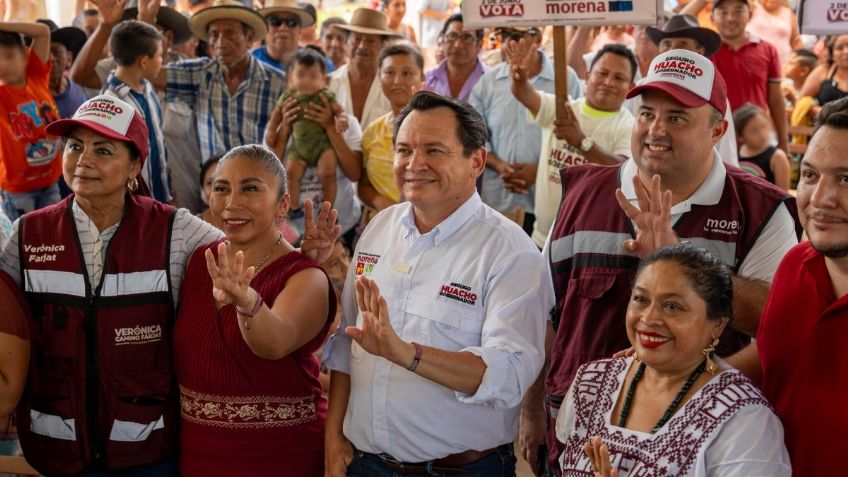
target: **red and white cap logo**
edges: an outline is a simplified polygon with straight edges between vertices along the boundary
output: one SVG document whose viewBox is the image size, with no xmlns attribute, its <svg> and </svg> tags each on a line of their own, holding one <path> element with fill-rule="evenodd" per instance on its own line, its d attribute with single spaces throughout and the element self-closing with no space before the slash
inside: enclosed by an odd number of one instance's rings
<svg viewBox="0 0 848 477">
<path fill-rule="evenodd" d="M 710 60 L 700 54 L 687 50 L 675 49 L 656 56 L 650 65 L 648 75 L 626 95 L 628 99 L 641 94 L 647 90 L 657 90 L 665 93 L 684 105 L 692 108 L 710 104 L 722 113 L 726 112 L 726 86 L 723 79 Z"/>
<path fill-rule="evenodd" d="M 98 96 L 82 104 L 74 114 L 73 119 L 85 121 L 92 123 L 101 125 L 125 137 L 134 116 L 135 109 L 126 102 L 110 96 Z"/>
</svg>

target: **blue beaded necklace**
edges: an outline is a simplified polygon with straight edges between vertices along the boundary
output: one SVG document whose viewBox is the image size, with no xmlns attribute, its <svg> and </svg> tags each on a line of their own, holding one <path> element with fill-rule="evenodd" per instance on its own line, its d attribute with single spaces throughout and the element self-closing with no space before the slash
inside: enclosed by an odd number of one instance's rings
<svg viewBox="0 0 848 477">
<path fill-rule="evenodd" d="M 663 415 L 651 431 L 651 435 L 661 428 L 673 415 L 683 398 L 691 388 L 694 383 L 703 372 L 706 366 L 706 361 L 704 361 L 692 372 Z M 628 388 L 622 408 L 620 413 L 618 427 L 625 427 L 637 384 L 642 377 L 647 366 L 641 362 Z"/>
</svg>

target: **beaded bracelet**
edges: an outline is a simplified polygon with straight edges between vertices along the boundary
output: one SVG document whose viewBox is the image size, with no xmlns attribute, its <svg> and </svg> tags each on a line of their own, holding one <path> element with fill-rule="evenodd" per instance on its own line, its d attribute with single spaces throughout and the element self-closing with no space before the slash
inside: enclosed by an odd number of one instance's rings
<svg viewBox="0 0 848 477">
<path fill-rule="evenodd" d="M 262 296 L 257 292 L 256 293 L 257 297 L 253 308 L 250 313 L 245 313 L 241 311 L 236 306 L 236 311 L 238 315 L 245 318 L 244 323 L 245 329 L 250 329 L 249 324 L 249 320 L 257 315 L 263 304 Z"/>
</svg>

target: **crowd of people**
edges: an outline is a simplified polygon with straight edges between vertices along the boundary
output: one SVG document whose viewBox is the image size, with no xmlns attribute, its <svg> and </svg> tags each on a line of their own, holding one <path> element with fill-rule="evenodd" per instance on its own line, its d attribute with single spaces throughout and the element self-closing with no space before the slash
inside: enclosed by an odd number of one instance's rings
<svg viewBox="0 0 848 477">
<path fill-rule="evenodd" d="M 335 7 L 288 0 L 187 0 L 99 0 L 79 3 L 72 27 L 46 20 L 0 21 L 0 445 L 48 476 L 278 475 L 299 476 L 515 475 L 519 458 L 538 476 L 816 476 L 837 474 L 848 418 L 838 401 L 848 382 L 838 350 L 848 306 L 848 35 L 803 36 L 787 0 L 683 0 L 656 26 L 575 27 L 567 29 L 567 101 L 557 105 L 550 28 L 469 28 L 453 0 L 420 0 L 417 25 L 409 21 L 406 0 L 351 1 Z M 11 19 L 19 2 L 0 1 L 0 18 Z"/>
</svg>

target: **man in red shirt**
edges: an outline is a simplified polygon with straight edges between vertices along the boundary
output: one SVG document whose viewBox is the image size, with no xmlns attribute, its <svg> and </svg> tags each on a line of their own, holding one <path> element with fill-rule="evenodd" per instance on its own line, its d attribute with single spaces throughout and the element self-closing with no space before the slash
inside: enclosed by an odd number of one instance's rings
<svg viewBox="0 0 848 477">
<path fill-rule="evenodd" d="M 848 355 L 843 341 L 848 334 L 848 98 L 828 104 L 820 113 L 817 127 L 801 165 L 797 196 L 799 214 L 809 239 L 788 251 L 776 272 L 769 298 L 760 321 L 756 342 L 727 361 L 755 379 L 762 373 L 762 390 L 784 424 L 786 444 L 793 464 L 793 477 L 832 475 L 844 466 L 842 460 L 848 448 L 844 432 L 848 425 L 848 413 L 845 409 L 845 397 L 848 392 Z"/>
<path fill-rule="evenodd" d="M 715 0 L 711 16 L 722 40 L 722 45 L 711 59 L 726 81 L 733 88 L 728 88 L 728 98 L 733 111 L 747 103 L 751 103 L 769 111 L 778 140 L 778 146 L 785 151 L 787 150 L 786 116 L 785 105 L 781 91 L 782 67 L 775 47 L 767 42 L 746 33 L 745 29 L 751 17 L 751 7 L 748 0 Z"/>
</svg>

